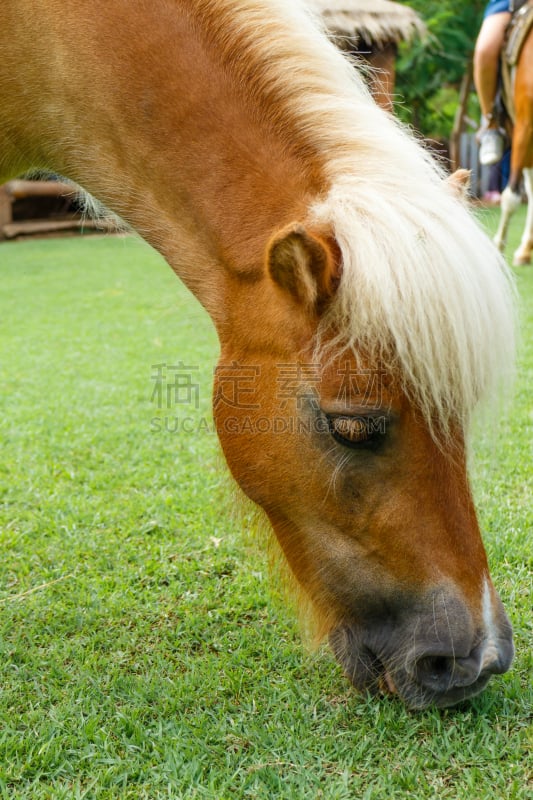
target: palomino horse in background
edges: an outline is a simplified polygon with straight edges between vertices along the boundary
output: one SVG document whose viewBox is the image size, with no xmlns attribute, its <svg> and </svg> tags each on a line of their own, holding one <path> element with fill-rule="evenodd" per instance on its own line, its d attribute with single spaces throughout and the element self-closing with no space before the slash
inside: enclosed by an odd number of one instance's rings
<svg viewBox="0 0 533 800">
<path fill-rule="evenodd" d="M 265 510 L 294 575 L 316 609 L 319 626 L 355 687 L 387 686 L 413 708 L 452 705 L 481 691 L 492 674 L 507 671 L 513 656 L 512 630 L 491 580 L 467 477 L 466 442 L 470 415 L 480 396 L 491 391 L 512 358 L 513 325 L 512 292 L 503 260 L 420 146 L 371 100 L 359 77 L 298 1 L 275 0 L 154 0 L 149 4 L 118 0 L 74 0 L 66 12 L 62 0 L 19 0 L 2 8 L 0 75 L 0 165 L 6 178 L 33 167 L 48 167 L 72 179 L 120 215 L 160 252 L 208 311 L 219 333 L 221 353 L 215 376 L 214 414 L 228 466 L 245 493 Z M 229 379 L 235 395 L 227 403 Z"/>
<path fill-rule="evenodd" d="M 513 123 L 510 178 L 501 198 L 501 212 L 499 225 L 494 241 L 502 252 L 505 247 L 508 228 L 511 217 L 521 203 L 521 194 L 520 190 L 522 174 L 528 199 L 528 208 L 525 228 L 520 244 L 513 257 L 513 265 L 518 266 L 530 263 L 533 249 L 533 27 L 531 27 L 521 50 L 515 71 L 513 101 L 514 109 L 508 109 Z"/>
</svg>

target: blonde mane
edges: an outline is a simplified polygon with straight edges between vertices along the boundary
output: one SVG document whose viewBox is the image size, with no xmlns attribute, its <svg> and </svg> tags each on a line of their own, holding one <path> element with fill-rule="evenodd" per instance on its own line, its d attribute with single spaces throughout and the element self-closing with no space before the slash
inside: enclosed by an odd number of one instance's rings
<svg viewBox="0 0 533 800">
<path fill-rule="evenodd" d="M 509 376 L 514 354 L 514 295 L 508 267 L 471 215 L 445 184 L 440 169 L 410 134 L 374 104 L 351 63 L 327 39 L 313 15 L 299 0 L 197 0 L 192 6 L 241 87 L 253 95 L 267 125 L 287 142 L 287 148 L 320 165 L 328 192 L 310 203 L 307 224 L 332 229 L 342 252 L 343 270 L 339 291 L 322 324 L 322 331 L 335 331 L 335 345 L 367 350 L 383 361 L 383 367 L 401 375 L 405 387 L 427 419 L 447 429 L 452 420 L 466 424 L 477 401 Z M 301 132 L 296 142 L 284 127 Z"/>
</svg>

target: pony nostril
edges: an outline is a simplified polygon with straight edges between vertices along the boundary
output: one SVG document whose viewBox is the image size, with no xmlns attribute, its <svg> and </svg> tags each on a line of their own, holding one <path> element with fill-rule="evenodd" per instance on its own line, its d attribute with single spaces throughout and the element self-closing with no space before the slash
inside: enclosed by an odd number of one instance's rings
<svg viewBox="0 0 533 800">
<path fill-rule="evenodd" d="M 465 687 L 474 683 L 480 675 L 480 661 L 477 653 L 467 658 L 455 658 L 451 656 L 437 655 L 433 654 L 419 658 L 416 665 L 416 675 L 419 683 L 435 691 L 446 691 L 452 688 Z"/>
<path fill-rule="evenodd" d="M 418 680 L 423 684 L 435 688 L 441 688 L 443 683 L 448 683 L 453 667 L 454 659 L 440 655 L 431 655 L 420 658 L 417 662 L 416 667 L 416 672 Z"/>
</svg>

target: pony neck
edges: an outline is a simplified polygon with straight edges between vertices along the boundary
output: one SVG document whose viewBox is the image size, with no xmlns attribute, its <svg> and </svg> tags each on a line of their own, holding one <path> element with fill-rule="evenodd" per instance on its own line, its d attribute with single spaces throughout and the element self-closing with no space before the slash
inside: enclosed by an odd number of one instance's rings
<svg viewBox="0 0 533 800">
<path fill-rule="evenodd" d="M 275 134 L 247 93 L 238 90 L 237 77 L 229 74 L 200 28 L 191 24 L 190 9 L 195 3 L 163 3 L 149 15 L 122 1 L 106 5 L 105 16 L 95 13 L 93 4 L 76 4 L 76 13 L 57 15 L 52 4 L 43 4 L 43 14 L 51 19 L 40 19 L 35 39 L 37 71 L 18 59 L 15 74 L 22 91 L 9 93 L 23 98 L 22 85 L 32 85 L 32 109 L 11 101 L 10 118 L 32 115 L 32 132 L 24 128 L 24 149 L 30 166 L 50 167 L 77 182 L 130 224 L 164 256 L 213 317 L 217 315 L 222 271 L 253 281 L 262 273 L 265 246 L 274 229 L 301 217 L 321 183 L 317 168 L 288 145 L 296 136 Z M 76 53 L 76 57 L 63 58 L 64 52 Z M 13 44 L 13 63 L 17 54 Z"/>
</svg>

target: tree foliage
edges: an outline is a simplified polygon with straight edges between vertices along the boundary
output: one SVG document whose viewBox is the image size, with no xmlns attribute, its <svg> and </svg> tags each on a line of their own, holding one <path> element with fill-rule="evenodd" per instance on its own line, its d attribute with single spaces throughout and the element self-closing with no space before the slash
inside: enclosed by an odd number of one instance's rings
<svg viewBox="0 0 533 800">
<path fill-rule="evenodd" d="M 429 35 L 425 41 L 417 40 L 401 45 L 397 64 L 396 109 L 398 116 L 411 124 L 425 136 L 433 138 L 448 138 L 453 122 L 453 118 L 458 100 L 458 88 L 471 58 L 476 38 L 481 22 L 486 0 L 472 0 L 468 2 L 461 0 L 398 0 L 416 10 L 427 26 Z"/>
</svg>

